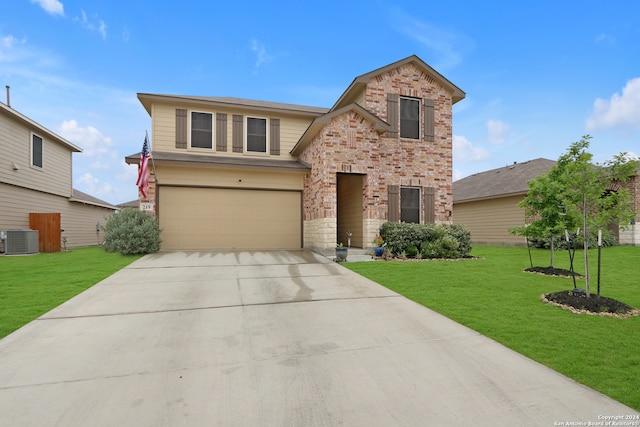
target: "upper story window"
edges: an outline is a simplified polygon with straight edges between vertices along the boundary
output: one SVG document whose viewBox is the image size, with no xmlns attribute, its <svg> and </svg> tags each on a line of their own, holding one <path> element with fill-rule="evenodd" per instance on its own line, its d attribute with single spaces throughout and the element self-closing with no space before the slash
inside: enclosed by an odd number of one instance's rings
<svg viewBox="0 0 640 427">
<path fill-rule="evenodd" d="M 231 152 L 236 153 L 257 153 L 280 156 L 280 118 L 264 118 L 217 112 L 208 112 L 190 111 L 186 109 L 176 109 L 175 134 L 175 149 L 181 149 L 210 150 L 219 153 Z M 228 142 L 232 144 L 228 147 Z"/>
<path fill-rule="evenodd" d="M 192 111 L 191 114 L 191 143 L 190 145 L 192 148 L 213 149 L 213 113 L 205 113 Z"/>
<path fill-rule="evenodd" d="M 265 118 L 247 117 L 246 120 L 246 152 L 263 153 L 267 153 L 267 121 Z"/>
<path fill-rule="evenodd" d="M 400 97 L 400 138 L 420 139 L 420 100 L 418 99 Z"/>
<path fill-rule="evenodd" d="M 43 139 L 36 134 L 32 134 L 31 141 L 31 165 L 38 168 L 43 168 Z"/>
</svg>

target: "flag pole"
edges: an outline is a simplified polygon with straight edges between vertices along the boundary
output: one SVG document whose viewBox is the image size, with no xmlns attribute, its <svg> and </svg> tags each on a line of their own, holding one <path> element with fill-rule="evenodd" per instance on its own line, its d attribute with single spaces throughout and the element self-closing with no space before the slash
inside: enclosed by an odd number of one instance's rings
<svg viewBox="0 0 640 427">
<path fill-rule="evenodd" d="M 157 187 L 158 183 L 158 179 L 156 173 L 156 163 L 153 159 L 153 153 L 151 141 L 149 138 L 149 134 L 145 128 L 144 135 L 148 142 L 149 140 L 149 157 L 151 157 L 151 169 L 153 169 L 153 180 L 154 188 Z"/>
<path fill-rule="evenodd" d="M 149 152 L 151 160 L 153 172 L 154 174 L 154 181 L 157 181 L 156 176 L 156 170 L 155 165 L 154 158 L 152 154 L 152 144 L 149 138 L 148 137 L 148 132 L 149 131 L 145 130 L 145 137 L 148 142 L 149 146 Z"/>
</svg>

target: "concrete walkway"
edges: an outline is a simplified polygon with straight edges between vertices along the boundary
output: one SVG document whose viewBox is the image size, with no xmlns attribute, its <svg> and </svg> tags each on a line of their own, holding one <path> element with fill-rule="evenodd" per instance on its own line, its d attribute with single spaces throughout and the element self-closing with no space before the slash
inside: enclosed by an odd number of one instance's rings
<svg viewBox="0 0 640 427">
<path fill-rule="evenodd" d="M 163 253 L 146 256 L 0 341 L 0 426 L 404 426 L 552 426 L 570 422 L 598 422 L 608 416 L 638 414 L 631 409 L 503 347 L 497 343 L 357 275 L 330 260 L 307 251 Z"/>
</svg>

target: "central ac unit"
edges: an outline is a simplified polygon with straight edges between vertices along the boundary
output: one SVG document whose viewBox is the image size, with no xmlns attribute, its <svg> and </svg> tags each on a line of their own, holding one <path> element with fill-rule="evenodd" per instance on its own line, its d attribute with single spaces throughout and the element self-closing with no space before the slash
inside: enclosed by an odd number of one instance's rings
<svg viewBox="0 0 640 427">
<path fill-rule="evenodd" d="M 2 232 L 4 243 L 4 251 L 7 255 L 30 254 L 39 253 L 39 230 L 19 229 L 14 230 L 7 230 Z"/>
</svg>

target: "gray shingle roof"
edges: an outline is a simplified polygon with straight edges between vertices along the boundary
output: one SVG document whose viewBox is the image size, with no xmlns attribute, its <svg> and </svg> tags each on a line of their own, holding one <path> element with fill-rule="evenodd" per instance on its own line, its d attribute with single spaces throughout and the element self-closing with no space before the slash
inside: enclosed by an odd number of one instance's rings
<svg viewBox="0 0 640 427">
<path fill-rule="evenodd" d="M 117 207 L 107 202 L 92 196 L 88 194 L 72 188 L 72 196 L 70 200 L 76 202 L 88 204 L 106 208 L 116 210 Z"/>
<path fill-rule="evenodd" d="M 503 167 L 475 174 L 453 182 L 453 199 L 454 203 L 493 198 L 511 195 L 525 194 L 529 191 L 528 182 L 538 176 L 550 170 L 556 163 L 557 161 L 540 158 L 521 163 L 516 163 Z"/>
</svg>

